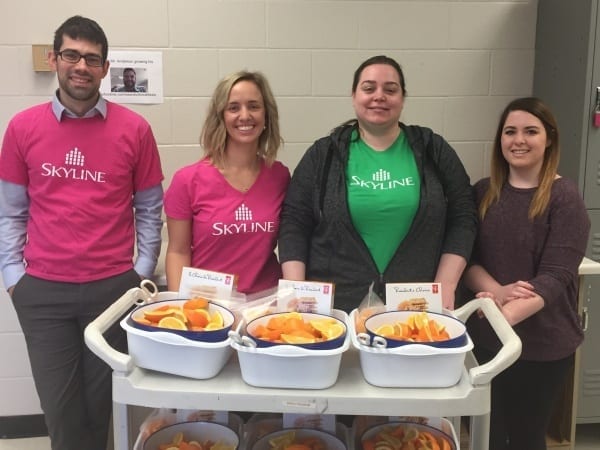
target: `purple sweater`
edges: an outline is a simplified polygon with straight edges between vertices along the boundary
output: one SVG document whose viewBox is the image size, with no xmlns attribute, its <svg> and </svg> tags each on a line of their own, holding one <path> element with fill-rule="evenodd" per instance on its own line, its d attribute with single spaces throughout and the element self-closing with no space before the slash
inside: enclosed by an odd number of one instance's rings
<svg viewBox="0 0 600 450">
<path fill-rule="evenodd" d="M 573 353 L 583 340 L 583 334 L 577 312 L 578 268 L 585 253 L 590 227 L 590 221 L 581 196 L 574 182 L 560 177 L 553 183 L 549 206 L 541 217 L 536 218 L 533 222 L 528 219 L 528 210 L 536 189 L 518 189 L 506 184 L 502 189 L 499 202 L 491 206 L 479 227 L 472 262 L 482 265 L 502 286 L 519 280 L 529 281 L 545 302 L 544 309 L 513 327 L 523 343 L 521 360 L 549 361 L 563 358 Z M 500 348 L 500 343 L 485 319 L 474 317 L 469 322 L 469 331 L 475 343 L 495 352 Z M 489 184 L 489 177 L 475 184 L 477 204 L 479 204 Z"/>
</svg>

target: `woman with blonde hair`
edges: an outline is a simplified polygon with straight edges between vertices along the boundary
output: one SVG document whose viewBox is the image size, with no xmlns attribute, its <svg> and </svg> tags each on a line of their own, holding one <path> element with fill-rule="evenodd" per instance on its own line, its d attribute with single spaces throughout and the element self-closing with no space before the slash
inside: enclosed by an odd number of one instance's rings
<svg viewBox="0 0 600 450">
<path fill-rule="evenodd" d="M 283 141 L 280 135 L 277 105 L 266 78 L 259 72 L 240 71 L 226 77 L 218 83 L 210 103 L 200 139 L 205 153 L 201 160 L 176 172 L 164 200 L 169 239 L 166 257 L 167 284 L 169 290 L 178 291 L 183 267 L 192 267 L 235 274 L 238 278 L 237 290 L 244 293 L 252 293 L 276 286 L 282 273 L 275 252 L 281 207 L 290 178 L 289 169 L 275 159 Z"/>
<path fill-rule="evenodd" d="M 501 115 L 494 143 L 490 177 L 480 180 L 475 186 L 480 222 L 472 259 L 464 275 L 465 285 L 479 297 L 491 297 L 522 340 L 522 354 L 517 362 L 492 381 L 490 450 L 546 450 L 545 439 L 553 405 L 568 372 L 573 365 L 575 351 L 584 338 L 577 312 L 577 290 L 578 268 L 585 253 L 590 227 L 590 222 L 581 196 L 575 183 L 557 174 L 560 151 L 558 125 L 549 107 L 538 98 L 528 97 L 511 101 Z M 475 354 L 480 363 L 490 360 L 499 350 L 500 344 L 486 320 L 475 317 L 468 322 L 469 331 L 475 343 Z"/>
</svg>

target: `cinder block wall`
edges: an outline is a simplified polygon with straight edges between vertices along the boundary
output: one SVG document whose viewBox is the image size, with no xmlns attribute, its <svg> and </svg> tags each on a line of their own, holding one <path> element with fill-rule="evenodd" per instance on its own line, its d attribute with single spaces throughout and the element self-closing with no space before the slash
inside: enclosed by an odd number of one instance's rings
<svg viewBox="0 0 600 450">
<path fill-rule="evenodd" d="M 353 72 L 362 59 L 383 53 L 398 59 L 406 73 L 408 94 L 402 121 L 429 126 L 441 134 L 455 147 L 474 181 L 487 174 L 489 150 L 499 112 L 511 98 L 532 94 L 537 0 L 462 1 L 458 0 L 369 1 L 363 0 L 133 0 L 127 1 L 3 0 L 0 4 L 0 137 L 14 112 L 49 99 L 57 85 L 53 73 L 35 73 L 32 68 L 31 44 L 51 44 L 55 28 L 66 18 L 77 13 L 94 18 L 105 28 L 112 49 L 163 51 L 164 104 L 131 106 L 149 120 L 159 143 L 167 187 L 175 169 L 194 161 L 202 154 L 197 140 L 209 98 L 219 78 L 241 68 L 263 71 L 268 76 L 278 100 L 285 145 L 279 156 L 292 170 L 309 144 L 352 115 L 350 88 Z M 0 308 L 0 416 L 39 413 L 22 337 L 10 301 L 2 288 Z"/>
</svg>

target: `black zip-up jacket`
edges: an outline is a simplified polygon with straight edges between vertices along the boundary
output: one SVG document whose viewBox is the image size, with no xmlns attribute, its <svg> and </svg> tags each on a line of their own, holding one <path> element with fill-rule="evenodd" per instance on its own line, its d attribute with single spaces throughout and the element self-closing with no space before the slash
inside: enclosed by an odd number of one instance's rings
<svg viewBox="0 0 600 450">
<path fill-rule="evenodd" d="M 335 307 L 348 312 L 360 304 L 371 283 L 375 283 L 375 291 L 383 300 L 386 282 L 426 282 L 434 280 L 440 258 L 443 253 L 457 254 L 469 260 L 476 233 L 477 218 L 473 193 L 469 178 L 457 154 L 444 139 L 427 128 L 400 124 L 414 153 L 421 180 L 420 204 L 409 232 L 399 246 L 384 273 L 380 273 L 366 245 L 353 224 L 347 204 L 346 172 L 351 134 L 356 125 L 344 125 L 337 128 L 328 136 L 318 140 L 308 149 L 295 170 L 284 202 L 279 233 L 278 247 L 280 262 L 299 261 L 306 263 L 306 280 L 335 282 Z"/>
</svg>

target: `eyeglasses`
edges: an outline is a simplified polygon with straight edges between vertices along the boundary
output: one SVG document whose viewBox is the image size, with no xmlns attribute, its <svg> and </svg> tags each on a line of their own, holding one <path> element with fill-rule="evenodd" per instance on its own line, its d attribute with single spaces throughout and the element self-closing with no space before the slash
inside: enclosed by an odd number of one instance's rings
<svg viewBox="0 0 600 450">
<path fill-rule="evenodd" d="M 82 57 L 88 66 L 93 67 L 101 67 L 103 64 L 103 58 L 96 54 L 89 54 L 81 55 L 78 51 L 71 49 L 66 49 L 56 53 L 58 57 L 59 56 L 65 61 L 69 63 L 75 64 L 79 62 Z"/>
</svg>

